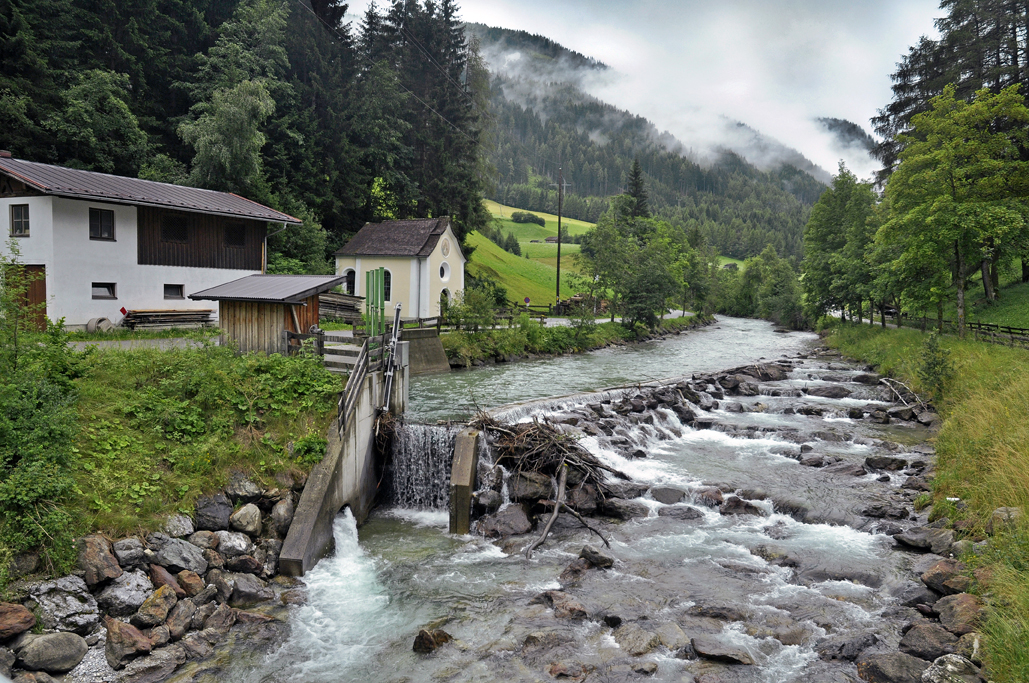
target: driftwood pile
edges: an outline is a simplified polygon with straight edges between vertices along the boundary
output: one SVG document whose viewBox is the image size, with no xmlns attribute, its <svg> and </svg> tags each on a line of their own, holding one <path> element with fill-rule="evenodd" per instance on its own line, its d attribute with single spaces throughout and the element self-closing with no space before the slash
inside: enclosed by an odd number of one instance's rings
<svg viewBox="0 0 1029 683">
<path fill-rule="evenodd" d="M 566 492 L 569 484 L 578 491 L 591 484 L 604 497 L 615 494 L 606 482 L 607 472 L 619 479 L 630 480 L 629 476 L 601 462 L 578 443 L 574 437 L 562 433 L 549 423 L 535 419 L 529 423 L 503 424 L 481 412 L 474 425 L 488 434 L 492 450 L 495 455 L 494 466 L 502 467 L 513 476 L 522 473 L 543 474 L 556 483 L 553 500 L 539 501 L 554 510 L 540 537 L 526 549 L 526 556 L 530 557 L 533 550 L 545 541 L 560 512 L 568 512 L 608 545 L 607 539 L 587 522 L 580 513 L 568 506 Z"/>
</svg>

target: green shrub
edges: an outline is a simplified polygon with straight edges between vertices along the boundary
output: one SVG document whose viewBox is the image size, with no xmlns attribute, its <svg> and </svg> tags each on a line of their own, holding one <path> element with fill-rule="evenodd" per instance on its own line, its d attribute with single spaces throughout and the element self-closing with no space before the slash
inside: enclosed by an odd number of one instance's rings
<svg viewBox="0 0 1029 683">
<path fill-rule="evenodd" d="M 950 358 L 950 351 L 941 347 L 938 332 L 933 331 L 928 334 L 923 344 L 921 354 L 921 363 L 917 372 L 923 388 L 932 394 L 934 401 L 943 401 L 944 387 L 954 374 L 954 366 Z"/>
<path fill-rule="evenodd" d="M 516 211 L 511 214 L 511 220 L 516 223 L 524 224 L 529 223 L 538 225 L 545 228 L 546 223 L 545 219 L 530 212 Z"/>
</svg>

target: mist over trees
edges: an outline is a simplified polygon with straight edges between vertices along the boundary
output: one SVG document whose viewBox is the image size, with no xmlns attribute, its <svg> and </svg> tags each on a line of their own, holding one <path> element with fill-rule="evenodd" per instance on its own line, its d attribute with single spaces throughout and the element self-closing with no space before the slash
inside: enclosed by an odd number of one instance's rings
<svg viewBox="0 0 1029 683">
<path fill-rule="evenodd" d="M 0 0 L 0 124 L 4 144 L 17 158 L 237 192 L 304 219 L 304 225 L 272 239 L 273 267 L 288 270 L 325 270 L 329 255 L 366 221 L 397 217 L 451 215 L 460 237 L 489 219 L 479 201 L 491 177 L 479 148 L 488 141 L 489 78 L 484 63 L 466 40 L 455 1 L 387 3 L 380 11 L 373 4 L 358 27 L 340 23 L 348 5 L 329 0 L 172 0 L 160 3 L 138 0 L 106 4 L 102 14 L 92 5 L 74 0 Z"/>
</svg>

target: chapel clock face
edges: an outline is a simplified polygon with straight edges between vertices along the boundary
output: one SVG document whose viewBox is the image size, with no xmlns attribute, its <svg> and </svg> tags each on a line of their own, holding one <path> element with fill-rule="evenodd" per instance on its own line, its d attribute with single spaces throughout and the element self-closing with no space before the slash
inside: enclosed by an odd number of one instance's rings
<svg viewBox="0 0 1029 683">
<path fill-rule="evenodd" d="M 450 253 L 450 243 L 448 238 L 444 238 L 442 242 L 441 249 L 442 254 L 444 257 L 448 257 Z"/>
</svg>

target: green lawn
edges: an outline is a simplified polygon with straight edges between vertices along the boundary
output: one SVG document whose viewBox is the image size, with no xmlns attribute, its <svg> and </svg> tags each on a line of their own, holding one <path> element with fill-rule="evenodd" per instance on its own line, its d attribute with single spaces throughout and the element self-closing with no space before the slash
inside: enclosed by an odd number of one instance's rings
<svg viewBox="0 0 1029 683">
<path fill-rule="evenodd" d="M 557 253 L 557 243 L 533 243 L 521 241 L 520 245 L 523 257 L 534 259 L 556 259 Z M 561 247 L 562 265 L 565 265 L 565 257 L 568 257 L 568 264 L 570 265 L 574 259 L 572 257 L 580 252 L 580 245 L 563 243 Z"/>
<path fill-rule="evenodd" d="M 1029 283 L 1019 283 L 1009 284 L 1000 288 L 998 300 L 990 306 L 986 301 L 980 280 L 970 282 L 966 295 L 966 319 L 970 322 L 981 322 L 1029 329 Z M 904 325 L 918 325 L 924 312 L 927 317 L 930 327 L 937 318 L 936 310 L 923 311 L 913 310 L 906 312 L 908 317 Z M 956 305 L 953 294 L 944 304 L 944 319 L 952 321 L 957 320 Z"/>
<path fill-rule="evenodd" d="M 484 204 L 493 216 L 499 228 L 505 235 L 509 232 L 513 233 L 520 242 L 535 239 L 542 240 L 549 236 L 557 236 L 557 215 L 538 212 L 530 212 L 546 220 L 546 227 L 531 223 L 516 223 L 510 219 L 511 213 L 523 210 L 502 205 L 490 200 L 484 200 Z M 578 220 L 562 217 L 562 232 L 569 235 L 577 235 L 582 234 L 593 228 L 594 224 Z"/>
<path fill-rule="evenodd" d="M 544 305 L 554 303 L 555 299 L 556 269 L 546 264 L 508 253 L 480 234 L 473 232 L 468 235 L 467 243 L 475 248 L 467 267 L 469 272 L 474 276 L 486 275 L 495 279 L 507 288 L 509 300 L 521 302 L 527 295 L 534 304 Z M 566 299 L 574 293 L 562 278 L 561 296 Z M 562 257 L 562 273 L 567 268 Z"/>
</svg>

